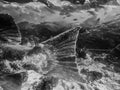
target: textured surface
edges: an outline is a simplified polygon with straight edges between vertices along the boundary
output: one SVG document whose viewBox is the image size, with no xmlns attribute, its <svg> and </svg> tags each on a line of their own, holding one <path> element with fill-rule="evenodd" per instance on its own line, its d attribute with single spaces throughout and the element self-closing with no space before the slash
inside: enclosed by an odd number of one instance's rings
<svg viewBox="0 0 120 90">
<path fill-rule="evenodd" d="M 0 90 L 61 90 L 120 90 L 120 28 L 120 0 L 0 0 L 0 86 Z M 75 28 L 79 26 L 81 28 Z"/>
</svg>

